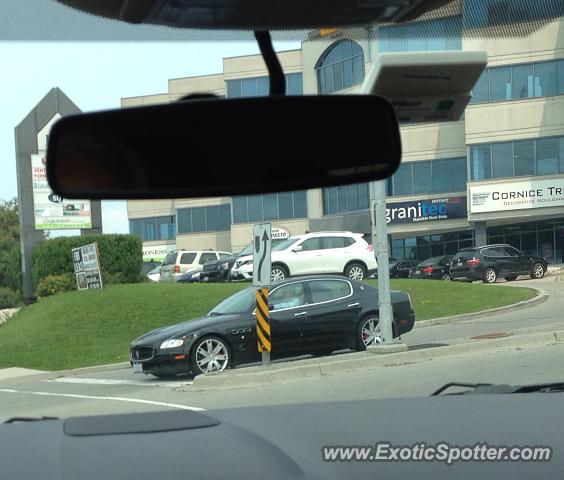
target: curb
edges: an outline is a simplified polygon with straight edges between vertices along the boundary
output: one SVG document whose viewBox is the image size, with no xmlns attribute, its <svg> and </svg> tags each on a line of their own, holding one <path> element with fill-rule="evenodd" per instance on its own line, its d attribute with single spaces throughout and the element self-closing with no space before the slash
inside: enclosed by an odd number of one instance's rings
<svg viewBox="0 0 564 480">
<path fill-rule="evenodd" d="M 529 288 L 537 291 L 537 295 L 533 298 L 516 303 L 491 309 L 485 310 L 447 317 L 443 317 L 427 320 L 415 321 L 414 328 L 422 328 L 431 326 L 458 322 L 496 313 L 508 313 L 517 310 L 534 306 L 543 303 L 548 298 L 548 294 L 543 290 L 533 287 L 513 287 L 516 288 Z"/>
<path fill-rule="evenodd" d="M 556 330 L 485 340 L 473 340 L 469 342 L 446 346 L 395 353 L 384 355 L 367 353 L 359 354 L 354 358 L 317 364 L 305 364 L 281 368 L 248 367 L 242 371 L 229 371 L 215 374 L 196 376 L 190 390 L 216 390 L 271 385 L 307 378 L 312 378 L 353 371 L 398 365 L 431 360 L 441 357 L 465 354 L 472 354 L 485 353 L 502 349 L 531 348 L 564 342 L 564 330 Z"/>
<path fill-rule="evenodd" d="M 11 380 L 17 380 L 21 379 L 26 380 L 47 380 L 62 377 L 70 377 L 87 373 L 94 373 L 106 371 L 112 371 L 129 368 L 131 364 L 128 362 L 121 362 L 119 363 L 102 365 L 85 367 L 74 369 L 54 371 L 44 371 L 41 373 L 12 378 Z"/>
</svg>

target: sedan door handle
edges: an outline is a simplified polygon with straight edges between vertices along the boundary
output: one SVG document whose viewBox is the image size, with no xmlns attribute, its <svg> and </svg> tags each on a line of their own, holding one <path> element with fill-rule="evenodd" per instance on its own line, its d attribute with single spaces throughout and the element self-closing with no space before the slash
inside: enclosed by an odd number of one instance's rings
<svg viewBox="0 0 564 480">
<path fill-rule="evenodd" d="M 354 307 L 359 305 L 359 302 L 355 302 L 355 303 L 348 304 L 347 307 Z"/>
<path fill-rule="evenodd" d="M 301 312 L 299 312 L 294 314 L 295 317 L 307 315 L 307 312 L 305 311 Z"/>
</svg>

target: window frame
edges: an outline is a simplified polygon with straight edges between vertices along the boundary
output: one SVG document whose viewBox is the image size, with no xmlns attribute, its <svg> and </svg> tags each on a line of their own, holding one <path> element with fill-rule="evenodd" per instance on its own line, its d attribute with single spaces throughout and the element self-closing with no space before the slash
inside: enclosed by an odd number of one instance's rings
<svg viewBox="0 0 564 480">
<path fill-rule="evenodd" d="M 289 307 L 278 309 L 273 308 L 269 313 L 276 313 L 299 308 L 304 308 L 310 306 L 308 292 L 305 285 L 305 281 L 301 280 L 300 281 L 290 282 L 276 287 L 269 292 L 268 299 L 269 309 L 271 305 L 272 305 L 270 301 L 271 297 L 274 293 L 282 288 L 292 285 L 301 284 L 302 288 L 304 301 L 305 303 L 301 305 Z M 253 312 L 254 316 L 256 313 L 256 308 Z"/>
<path fill-rule="evenodd" d="M 351 297 L 354 293 L 354 288 L 349 280 L 344 278 L 342 279 L 332 278 L 330 279 L 309 279 L 304 281 L 307 285 L 307 289 L 308 297 L 311 303 L 308 304 L 308 306 L 312 306 L 321 305 L 338 301 L 346 299 Z M 348 284 L 349 289 L 349 293 L 347 295 L 329 300 L 318 302 L 313 302 L 313 297 L 309 286 L 311 282 L 342 282 Z"/>
</svg>

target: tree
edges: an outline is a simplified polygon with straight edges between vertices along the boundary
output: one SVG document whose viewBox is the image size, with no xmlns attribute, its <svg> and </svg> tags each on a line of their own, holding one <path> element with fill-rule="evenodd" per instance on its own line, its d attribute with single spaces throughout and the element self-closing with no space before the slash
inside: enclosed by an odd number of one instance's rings
<svg viewBox="0 0 564 480">
<path fill-rule="evenodd" d="M 7 287 L 13 290 L 21 291 L 21 265 L 20 242 L 20 231 L 18 207 L 17 198 L 6 201 L 0 201 L 0 287 Z"/>
<path fill-rule="evenodd" d="M 19 214 L 18 209 L 17 198 L 6 201 L 0 201 L 0 240 L 10 240 L 19 242 L 20 236 Z"/>
</svg>

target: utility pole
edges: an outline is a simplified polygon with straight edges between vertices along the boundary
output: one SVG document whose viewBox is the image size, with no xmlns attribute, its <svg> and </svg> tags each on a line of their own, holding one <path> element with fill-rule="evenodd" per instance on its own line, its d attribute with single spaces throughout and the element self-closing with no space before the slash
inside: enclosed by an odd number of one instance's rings
<svg viewBox="0 0 564 480">
<path fill-rule="evenodd" d="M 375 221 L 377 262 L 378 264 L 378 287 L 380 335 L 382 343 L 388 344 L 393 342 L 393 331 L 392 327 L 393 315 L 391 300 L 387 230 L 386 211 L 386 180 L 379 180 L 374 183 L 375 202 L 374 215 Z"/>
</svg>

